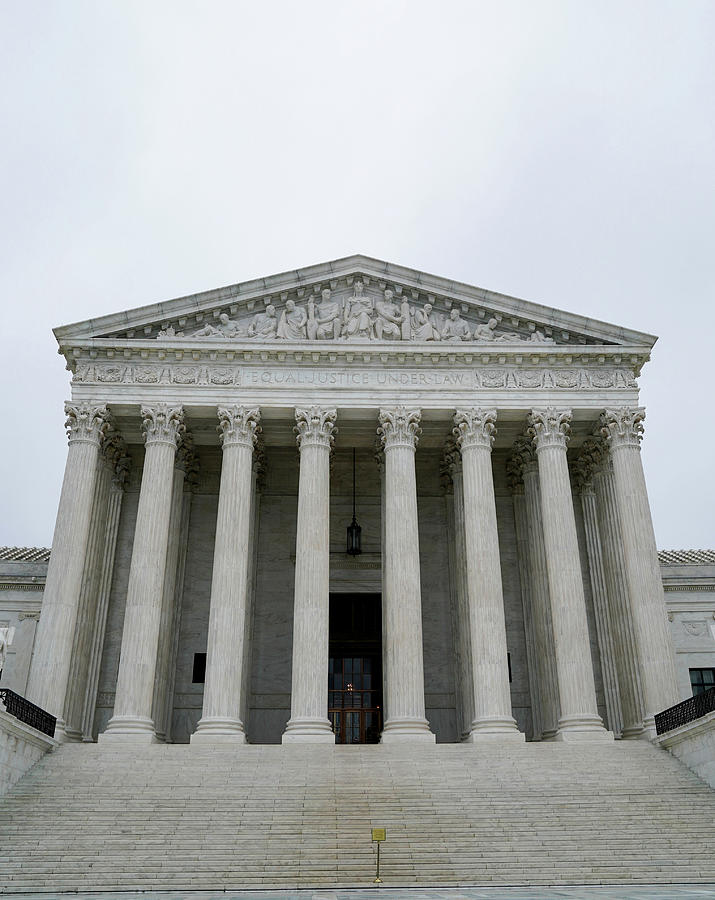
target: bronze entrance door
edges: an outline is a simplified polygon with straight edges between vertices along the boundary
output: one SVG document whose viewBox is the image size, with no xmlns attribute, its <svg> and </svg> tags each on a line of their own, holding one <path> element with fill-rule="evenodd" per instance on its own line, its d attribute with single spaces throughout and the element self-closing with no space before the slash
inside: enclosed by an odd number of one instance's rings
<svg viewBox="0 0 715 900">
<path fill-rule="evenodd" d="M 381 692 L 376 685 L 379 669 L 378 660 L 370 656 L 336 656 L 329 659 L 329 715 L 336 737 L 336 743 L 345 744 L 368 743 L 378 743 L 382 725 L 381 716 Z"/>
<path fill-rule="evenodd" d="M 328 686 L 328 715 L 334 729 L 336 744 L 378 743 L 382 726 L 381 615 L 381 598 L 379 594 L 346 594 L 330 595 L 330 640 Z"/>
</svg>

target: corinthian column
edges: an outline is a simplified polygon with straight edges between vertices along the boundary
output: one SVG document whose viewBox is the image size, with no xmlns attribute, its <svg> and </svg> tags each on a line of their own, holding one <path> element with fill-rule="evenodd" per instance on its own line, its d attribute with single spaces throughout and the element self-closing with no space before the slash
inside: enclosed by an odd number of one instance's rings
<svg viewBox="0 0 715 900">
<path fill-rule="evenodd" d="M 598 518 L 596 494 L 593 483 L 595 466 L 600 456 L 600 450 L 592 440 L 587 440 L 582 446 L 580 455 L 571 466 L 572 482 L 576 494 L 580 497 L 584 527 L 593 607 L 599 650 L 608 725 L 615 736 L 621 736 L 623 729 L 623 720 L 617 664 L 614 642 L 614 631 L 609 603 L 603 551 Z"/>
<path fill-rule="evenodd" d="M 625 572 L 630 600 L 645 712 L 644 725 L 649 736 L 655 734 L 653 715 L 679 702 L 673 652 L 666 615 L 663 587 L 640 452 L 645 409 L 624 407 L 606 410 L 602 417 L 602 432 L 610 447 L 614 476 L 616 501 L 621 528 Z"/>
<path fill-rule="evenodd" d="M 203 713 L 190 742 L 213 740 L 245 743 L 245 731 L 241 716 L 243 684 L 242 678 L 246 640 L 247 605 L 253 452 L 260 413 L 258 408 L 233 407 L 218 409 L 219 427 L 223 450 L 209 618 L 206 675 L 203 702 Z"/>
<path fill-rule="evenodd" d="M 380 410 L 378 433 L 382 439 L 385 456 L 385 517 L 383 559 L 383 570 L 385 593 L 383 600 L 383 653 L 387 660 L 384 690 L 387 716 L 380 741 L 413 740 L 436 741 L 425 715 L 419 545 L 415 464 L 415 449 L 419 434 L 420 411 L 399 406 Z"/>
<path fill-rule="evenodd" d="M 187 473 L 196 471 L 197 465 L 192 442 L 189 435 L 184 436 L 176 454 L 173 477 L 172 496 L 161 614 L 152 710 L 156 736 L 161 741 L 166 741 L 170 730 L 171 707 L 170 700 L 174 663 L 175 626 L 179 617 L 180 593 L 177 597 L 177 579 L 182 553 L 182 541 L 185 545 L 186 536 L 183 532 L 184 516 L 184 490 Z"/>
<path fill-rule="evenodd" d="M 84 566 L 89 534 L 100 447 L 108 416 L 107 408 L 91 402 L 77 404 L 67 403 L 65 407 L 69 447 L 47 574 L 42 609 L 28 685 L 28 699 L 58 718 L 56 737 L 61 740 L 65 737 L 63 716 Z"/>
<path fill-rule="evenodd" d="M 529 452 L 525 448 L 523 474 L 530 566 L 535 638 L 536 639 L 541 707 L 541 740 L 551 739 L 557 734 L 559 714 L 559 699 L 554 636 L 542 518 L 538 463 L 532 445 Z"/>
<path fill-rule="evenodd" d="M 300 453 L 300 468 L 297 524 L 292 667 L 291 717 L 282 738 L 282 743 L 301 742 L 334 742 L 335 737 L 328 718 L 329 586 L 329 521 L 330 451 L 334 438 L 336 410 L 316 407 L 295 410 L 297 441 Z"/>
<path fill-rule="evenodd" d="M 445 464 L 448 468 L 452 484 L 452 503 L 447 505 L 452 507 L 451 540 L 452 555 L 451 564 L 454 581 L 453 637 L 456 662 L 456 672 L 458 711 L 457 716 L 460 740 L 466 740 L 470 732 L 474 714 L 474 687 L 473 683 L 469 621 L 464 521 L 464 502 L 462 460 L 455 442 L 451 439 L 445 451 Z"/>
<path fill-rule="evenodd" d="M 512 715 L 501 572 L 491 454 L 496 428 L 496 409 L 463 409 L 456 411 L 454 434 L 462 456 L 465 550 L 467 581 L 467 595 L 474 702 L 474 715 L 467 741 L 476 742 L 487 740 L 524 740 Z"/>
<path fill-rule="evenodd" d="M 571 410 L 548 408 L 533 410 L 529 421 L 536 448 L 539 472 L 542 520 L 554 635 L 554 644 L 560 703 L 560 715 L 555 740 L 572 741 L 612 739 L 612 733 L 606 731 L 598 714 L 576 528 L 566 452 Z"/>
<path fill-rule="evenodd" d="M 643 734 L 644 713 L 638 661 L 624 557 L 624 551 L 615 493 L 612 461 L 604 443 L 599 464 L 594 470 L 593 483 L 597 501 L 597 510 L 611 622 L 614 628 L 613 639 L 623 722 L 622 738 L 640 738 Z"/>
<path fill-rule="evenodd" d="M 135 739 L 153 743 L 155 739 L 152 706 L 169 533 L 176 447 L 184 428 L 182 408 L 158 404 L 154 407 L 141 407 L 141 413 L 146 447 L 128 583 L 125 615 L 114 711 L 106 730 L 100 737 L 100 741 Z"/>
</svg>

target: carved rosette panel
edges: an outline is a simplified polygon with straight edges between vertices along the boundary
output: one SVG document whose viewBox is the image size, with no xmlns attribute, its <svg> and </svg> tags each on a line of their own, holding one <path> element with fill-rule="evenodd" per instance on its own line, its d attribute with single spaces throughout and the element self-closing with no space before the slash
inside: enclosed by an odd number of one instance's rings
<svg viewBox="0 0 715 900">
<path fill-rule="evenodd" d="M 260 411 L 258 407 L 248 408 L 243 406 L 236 405 L 229 407 L 219 407 L 218 412 L 219 424 L 217 428 L 223 448 L 235 445 L 247 447 L 253 451 L 257 438 L 257 434 L 260 430 Z"/>
<path fill-rule="evenodd" d="M 174 447 L 179 443 L 185 431 L 183 416 L 183 408 L 179 406 L 171 406 L 164 403 L 151 406 L 141 406 L 142 430 L 145 437 L 145 443 L 148 445 L 152 443 L 171 443 Z"/>
<path fill-rule="evenodd" d="M 601 417 L 601 432 L 611 450 L 615 450 L 624 447 L 634 447 L 639 449 L 644 430 L 645 408 L 621 407 L 606 409 Z"/>
<path fill-rule="evenodd" d="M 544 449 L 556 447 L 566 449 L 570 434 L 570 423 L 572 414 L 570 409 L 560 409 L 552 407 L 533 409 L 528 419 L 529 424 L 528 433 L 531 437 L 538 452 Z"/>
<path fill-rule="evenodd" d="M 415 450 L 421 431 L 420 423 L 421 419 L 421 411 L 417 408 L 410 408 L 403 406 L 388 408 L 381 408 L 379 414 L 379 424 L 377 432 L 385 452 L 400 446 Z"/>
<path fill-rule="evenodd" d="M 468 409 L 457 409 L 453 419 L 454 423 L 453 435 L 461 452 L 475 448 L 491 450 L 496 434 L 496 420 L 497 416 L 496 409 L 472 408 Z"/>
<path fill-rule="evenodd" d="M 126 445 L 120 433 L 113 429 L 108 432 L 103 443 L 103 452 L 106 462 L 112 473 L 112 483 L 118 490 L 123 490 L 129 475 L 131 462 Z"/>
<path fill-rule="evenodd" d="M 335 423 L 337 416 L 336 408 L 323 408 L 316 405 L 306 409 L 300 408 L 295 410 L 296 425 L 294 429 L 299 450 L 306 446 L 321 446 L 331 450 L 337 430 Z"/>
<path fill-rule="evenodd" d="M 110 415 L 106 405 L 98 405 L 92 402 L 74 403 L 67 402 L 64 407 L 67 418 L 65 424 L 69 442 L 89 442 L 100 445 L 110 425 Z"/>
</svg>

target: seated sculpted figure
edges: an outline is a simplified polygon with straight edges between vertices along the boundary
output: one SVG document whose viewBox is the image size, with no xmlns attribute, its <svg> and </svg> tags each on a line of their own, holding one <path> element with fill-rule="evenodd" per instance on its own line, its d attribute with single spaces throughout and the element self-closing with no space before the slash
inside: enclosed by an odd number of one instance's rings
<svg viewBox="0 0 715 900">
<path fill-rule="evenodd" d="M 374 326 L 376 337 L 381 340 L 388 339 L 400 340 L 402 336 L 401 325 L 403 320 L 401 311 L 393 302 L 393 292 L 388 289 L 384 291 L 384 299 L 376 302 L 375 307 L 375 311 L 377 315 Z"/>
<path fill-rule="evenodd" d="M 248 337 L 255 338 L 271 339 L 276 337 L 277 323 L 275 307 L 271 304 L 266 307 L 265 312 L 256 314 L 248 328 Z"/>
<path fill-rule="evenodd" d="M 373 335 L 373 321 L 371 316 L 373 312 L 373 307 L 371 299 L 364 295 L 362 282 L 357 281 L 354 288 L 354 295 L 346 301 L 344 313 L 344 334 L 345 338 L 370 339 Z"/>
<path fill-rule="evenodd" d="M 474 339 L 478 342 L 492 342 L 496 340 L 495 330 L 497 326 L 497 320 L 494 318 L 490 318 L 486 324 L 479 323 L 476 328 L 474 334 Z"/>
<path fill-rule="evenodd" d="M 466 321 L 460 315 L 458 309 L 453 308 L 442 329 L 441 336 L 442 340 L 454 342 L 465 341 L 471 340 L 472 336 L 470 328 Z"/>
<path fill-rule="evenodd" d="M 221 313 L 219 317 L 219 325 L 215 326 L 208 323 L 192 335 L 200 338 L 207 337 L 221 338 L 224 337 L 233 338 L 241 336 L 245 336 L 245 331 L 225 313 Z M 173 335 L 177 337 L 182 335 Z"/>
<path fill-rule="evenodd" d="M 306 327 L 307 319 L 307 315 L 304 308 L 296 306 L 295 302 L 291 298 L 286 303 L 286 307 L 282 313 L 277 328 L 277 337 L 288 340 L 298 340 L 305 339 L 307 335 Z"/>
<path fill-rule="evenodd" d="M 534 343 L 540 343 L 545 344 L 552 345 L 556 343 L 554 339 L 546 336 L 543 332 L 537 329 L 531 334 L 529 338 L 529 342 Z"/>
<path fill-rule="evenodd" d="M 412 316 L 412 324 L 414 339 L 418 341 L 425 341 L 440 340 L 441 336 L 440 332 L 432 320 L 431 316 L 433 308 L 431 304 L 427 303 L 422 309 L 415 309 Z"/>
<path fill-rule="evenodd" d="M 308 337 L 312 340 L 321 340 L 330 339 L 337 340 L 340 336 L 342 327 L 341 316 L 341 307 L 338 301 L 331 300 L 331 289 L 324 289 L 321 293 L 321 299 L 319 303 L 315 303 L 312 295 L 308 302 L 308 312 L 307 329 Z"/>
</svg>

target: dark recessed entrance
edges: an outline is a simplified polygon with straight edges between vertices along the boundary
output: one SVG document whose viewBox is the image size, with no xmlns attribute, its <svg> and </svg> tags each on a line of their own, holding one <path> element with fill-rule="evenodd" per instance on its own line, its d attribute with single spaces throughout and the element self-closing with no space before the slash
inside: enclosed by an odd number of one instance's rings
<svg viewBox="0 0 715 900">
<path fill-rule="evenodd" d="M 382 686 L 381 595 L 360 593 L 330 594 L 329 671 L 329 715 L 338 744 L 378 743 L 382 726 Z"/>
</svg>

